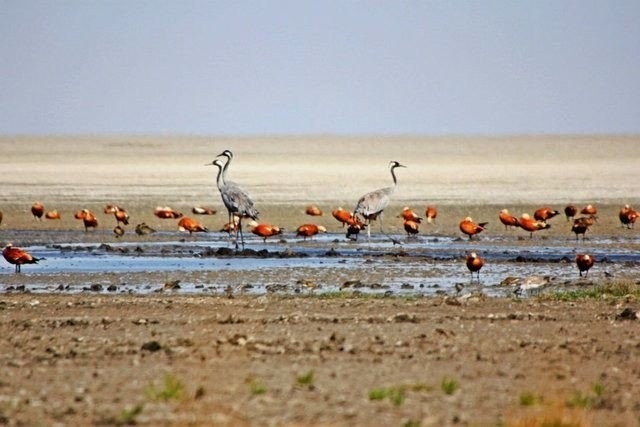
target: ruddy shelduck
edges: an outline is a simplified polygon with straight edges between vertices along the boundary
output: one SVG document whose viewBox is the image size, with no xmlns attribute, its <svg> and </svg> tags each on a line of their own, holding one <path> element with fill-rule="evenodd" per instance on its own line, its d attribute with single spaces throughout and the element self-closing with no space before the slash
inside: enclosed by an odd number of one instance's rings
<svg viewBox="0 0 640 427">
<path fill-rule="evenodd" d="M 205 207 L 194 207 L 192 208 L 192 212 L 193 214 L 202 215 L 214 215 L 218 212 L 214 209 Z"/>
<path fill-rule="evenodd" d="M 544 208 L 537 209 L 534 213 L 534 219 L 540 221 L 545 222 L 550 219 L 560 214 L 560 212 L 556 210 L 552 210 L 551 208 L 547 207 L 542 207 Z"/>
<path fill-rule="evenodd" d="M 181 231 L 187 231 L 191 234 L 195 232 L 208 232 L 208 229 L 197 221 L 191 218 L 187 217 L 182 217 L 178 223 L 178 229 Z"/>
<path fill-rule="evenodd" d="M 74 216 L 75 218 L 83 221 L 84 229 L 85 227 L 85 233 L 90 228 L 97 228 L 98 224 L 98 221 L 95 215 L 91 211 L 87 209 L 82 210 L 77 212 Z"/>
<path fill-rule="evenodd" d="M 589 204 L 581 210 L 581 214 L 593 216 L 597 215 L 597 208 L 590 204 Z"/>
<path fill-rule="evenodd" d="M 44 206 L 39 202 L 36 201 L 32 206 L 31 208 L 31 212 L 35 219 L 37 220 L 41 220 L 45 210 Z"/>
<path fill-rule="evenodd" d="M 426 207 L 425 214 L 427 221 L 427 223 L 435 223 L 435 220 L 438 214 L 437 209 L 434 207 L 428 206 L 430 207 Z"/>
<path fill-rule="evenodd" d="M 579 272 L 580 277 L 582 277 L 582 273 L 585 272 L 585 277 L 587 276 L 590 268 L 594 265 L 595 260 L 592 255 L 586 254 L 576 254 L 576 262 Z"/>
<path fill-rule="evenodd" d="M 2 253 L 6 261 L 10 263 L 15 265 L 15 272 L 17 273 L 21 272 L 21 265 L 26 264 L 33 264 L 37 263 L 40 259 L 33 256 L 27 252 L 19 248 L 15 247 L 10 243 L 5 246 L 5 247 Z"/>
<path fill-rule="evenodd" d="M 639 215 L 637 211 L 636 211 L 628 205 L 626 205 L 619 211 L 619 219 L 622 225 L 630 229 L 633 228 L 636 221 Z"/>
<path fill-rule="evenodd" d="M 118 225 L 121 223 L 125 225 L 129 225 L 129 216 L 127 212 L 123 209 L 117 206 L 114 207 L 114 211 L 113 213 Z"/>
<path fill-rule="evenodd" d="M 518 223 L 519 227 L 526 231 L 530 232 L 530 238 L 533 238 L 533 233 L 540 230 L 547 229 L 551 227 L 551 225 L 546 223 L 542 221 L 538 221 L 533 219 L 527 214 L 525 213 L 518 219 Z"/>
<path fill-rule="evenodd" d="M 305 241 L 307 237 L 311 238 L 315 235 L 321 233 L 326 233 L 326 229 L 323 225 L 309 224 L 303 224 L 297 228 L 296 237 L 302 236 Z"/>
<path fill-rule="evenodd" d="M 332 211 L 332 216 L 341 223 L 343 227 L 346 225 L 362 225 L 362 223 L 355 218 L 352 213 L 345 210 L 341 207 L 340 207 Z"/>
<path fill-rule="evenodd" d="M 564 210 L 564 211 L 567 221 L 569 221 L 575 217 L 578 212 L 578 208 L 576 206 L 572 205 L 567 205 Z"/>
<path fill-rule="evenodd" d="M 249 224 L 250 227 L 252 227 L 251 232 L 263 238 L 263 240 L 266 244 L 266 238 L 277 235 L 282 234 L 283 229 L 277 226 L 269 224 L 263 223 L 256 223 L 255 221 L 251 221 Z"/>
<path fill-rule="evenodd" d="M 468 235 L 470 240 L 472 240 L 473 236 L 476 235 L 485 230 L 485 228 L 488 222 L 484 222 L 476 224 L 471 217 L 467 217 L 459 223 L 459 228 L 464 234 Z"/>
<path fill-rule="evenodd" d="M 45 218 L 48 219 L 57 220 L 61 219 L 61 217 L 60 213 L 56 210 L 52 210 L 47 212 L 46 211 Z"/>
<path fill-rule="evenodd" d="M 418 234 L 419 232 L 419 222 L 411 220 L 405 220 L 403 224 L 403 229 L 407 232 L 408 236 L 414 236 Z"/>
<path fill-rule="evenodd" d="M 312 216 L 322 216 L 323 214 L 322 210 L 317 206 L 315 205 L 310 205 L 306 207 L 305 212 L 307 215 Z"/>
<path fill-rule="evenodd" d="M 572 226 L 571 231 L 576 234 L 576 240 L 578 240 L 581 233 L 583 236 L 583 240 L 586 239 L 586 233 L 589 229 L 589 227 L 595 223 L 594 217 L 591 216 L 587 217 L 581 217 L 574 219 L 574 222 Z"/>
<path fill-rule="evenodd" d="M 167 206 L 163 207 L 157 207 L 154 211 L 154 215 L 159 218 L 164 219 L 175 219 L 180 218 L 184 215 L 183 214 Z"/>
<path fill-rule="evenodd" d="M 404 207 L 400 215 L 405 221 L 410 221 L 415 222 L 420 224 L 423 219 L 423 218 L 417 215 L 412 209 L 408 207 Z"/>
<path fill-rule="evenodd" d="M 474 252 L 470 252 L 466 257 L 466 265 L 470 272 L 473 281 L 473 274 L 476 273 L 479 281 L 479 273 L 481 269 L 484 265 L 484 260 Z"/>
<path fill-rule="evenodd" d="M 504 226 L 506 231 L 509 227 L 518 227 L 518 219 L 514 216 L 511 215 L 507 209 L 502 209 L 499 213 L 499 219 Z"/>
</svg>

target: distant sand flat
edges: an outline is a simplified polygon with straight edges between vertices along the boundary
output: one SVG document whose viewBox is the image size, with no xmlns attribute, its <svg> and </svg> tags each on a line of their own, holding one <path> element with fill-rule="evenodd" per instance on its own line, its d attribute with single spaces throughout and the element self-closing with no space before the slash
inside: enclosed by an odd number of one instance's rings
<svg viewBox="0 0 640 427">
<path fill-rule="evenodd" d="M 292 137 L 242 138 L 218 137 L 0 137 L 0 180 L 2 187 L 0 203 L 20 203 L 40 199 L 67 201 L 137 200 L 143 202 L 166 201 L 219 200 L 215 184 L 215 167 L 204 167 L 226 148 L 234 150 L 235 157 L 230 176 L 247 189 L 257 203 L 283 204 L 289 202 L 354 202 L 362 193 L 391 184 L 388 162 L 396 159 L 409 167 L 398 171 L 399 184 L 396 201 L 421 201 L 439 203 L 550 203 L 572 201 L 616 202 L 640 200 L 640 136 L 557 137 L 553 136 L 484 138 L 372 137 Z"/>
</svg>

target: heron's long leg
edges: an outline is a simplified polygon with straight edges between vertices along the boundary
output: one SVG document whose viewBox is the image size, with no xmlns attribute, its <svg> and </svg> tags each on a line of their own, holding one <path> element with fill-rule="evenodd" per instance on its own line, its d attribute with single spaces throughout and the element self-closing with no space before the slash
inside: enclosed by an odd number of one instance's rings
<svg viewBox="0 0 640 427">
<path fill-rule="evenodd" d="M 238 229 L 239 231 L 242 248 L 243 252 L 244 250 L 244 242 L 242 228 L 242 215 L 239 220 Z M 238 246 L 237 240 L 236 238 L 236 250 Z"/>
<path fill-rule="evenodd" d="M 379 216 L 380 225 L 380 229 L 382 234 L 385 234 L 383 227 L 383 212 L 381 212 Z"/>
</svg>

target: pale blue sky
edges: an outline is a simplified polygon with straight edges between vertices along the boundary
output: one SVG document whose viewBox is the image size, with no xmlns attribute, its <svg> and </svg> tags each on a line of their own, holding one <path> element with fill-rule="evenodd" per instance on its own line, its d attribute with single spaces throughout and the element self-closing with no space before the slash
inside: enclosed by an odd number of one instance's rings
<svg viewBox="0 0 640 427">
<path fill-rule="evenodd" d="M 640 1 L 318 1 L 140 1 L 0 0 L 0 134 L 109 134 L 118 133 L 224 135 L 297 134 L 421 134 L 640 133 Z"/>
</svg>

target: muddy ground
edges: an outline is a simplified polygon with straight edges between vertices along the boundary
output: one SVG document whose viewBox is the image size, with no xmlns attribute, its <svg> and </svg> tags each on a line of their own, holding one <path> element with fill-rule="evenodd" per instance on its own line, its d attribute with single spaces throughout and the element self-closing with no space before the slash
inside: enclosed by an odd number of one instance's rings
<svg viewBox="0 0 640 427">
<path fill-rule="evenodd" d="M 616 214 L 624 203 L 639 207 L 638 137 L 575 137 L 461 138 L 92 138 L 0 138 L 0 177 L 1 245 L 9 241 L 50 258 L 15 275 L 12 266 L 0 260 L 0 425 L 320 425 L 402 426 L 431 425 L 636 425 L 640 424 L 640 343 L 637 320 L 640 242 L 637 230 L 621 229 Z M 261 268 L 237 267 L 248 259 L 216 257 L 199 258 L 200 252 L 230 245 L 220 233 L 190 236 L 176 231 L 176 220 L 160 220 L 153 216 L 154 206 L 169 205 L 188 214 L 194 205 L 218 208 L 218 215 L 197 218 L 214 231 L 226 221 L 210 168 L 202 166 L 226 147 L 237 152 L 231 176 L 251 192 L 263 220 L 285 227 L 285 236 L 265 243 L 253 236 L 247 244 L 252 250 L 320 252 L 323 256 L 282 260 L 283 269 L 264 269 L 278 260 L 257 258 L 248 261 Z M 364 243 L 346 242 L 341 228 L 328 212 L 336 207 L 352 208 L 363 193 L 389 184 L 388 160 L 400 160 L 410 167 L 399 172 L 399 187 L 386 213 L 385 228 L 395 239 L 405 239 L 398 215 L 404 205 L 423 213 L 426 205 L 435 205 L 440 211 L 436 224 L 423 225 L 418 239 L 398 245 L 376 241 L 371 254 Z M 551 220 L 552 227 L 530 238 L 521 230 L 505 230 L 496 218 L 502 207 L 517 215 L 547 205 L 560 210 L 568 203 L 598 205 L 599 219 L 583 242 L 576 240 L 563 216 Z M 497 283 L 511 275 L 556 277 L 560 292 L 567 283 L 585 291 L 622 281 L 629 295 L 559 302 L 552 296 L 486 297 Z M 487 257 L 480 287 L 456 290 L 453 285 L 470 281 L 462 256 L 472 249 Z M 129 211 L 132 223 L 121 240 L 113 236 L 114 217 L 100 213 L 106 203 L 117 203 Z M 299 242 L 293 230 L 305 221 L 326 225 L 331 235 L 313 242 Z M 476 242 L 467 242 L 456 227 L 466 215 L 491 224 Z M 600 257 L 587 279 L 579 279 L 572 258 L 576 252 L 594 252 Z M 397 277 L 390 290 L 331 292 L 350 280 L 382 284 Z M 28 210 L 36 199 L 63 214 L 60 221 L 34 221 Z M 98 211 L 99 229 L 86 234 L 72 214 L 83 207 Z M 159 231 L 140 238 L 131 230 L 143 220 Z M 308 203 L 318 203 L 326 215 L 311 219 L 302 212 Z M 286 285 L 276 293 L 255 285 L 270 281 Z M 437 281 L 449 284 L 432 293 L 423 291 Z M 163 285 L 179 279 L 183 288 L 170 290 Z M 291 262 L 313 258 L 316 264 L 299 266 Z M 405 276 L 412 280 L 413 288 L 403 289 Z M 177 259 L 175 266 L 152 264 Z M 342 256 L 325 255 L 335 248 Z"/>
<path fill-rule="evenodd" d="M 637 425 L 640 420 L 640 381 L 638 322 L 633 315 L 621 315 L 626 307 L 637 311 L 640 305 L 634 298 L 575 302 L 470 298 L 340 298 L 300 297 L 124 296 L 3 294 L 0 298 L 0 365 L 0 421 L 10 425 L 71 425 L 135 423 L 146 425 L 521 425 L 528 421 L 548 419 L 577 423 L 564 425 Z"/>
</svg>

